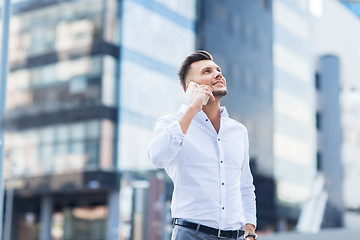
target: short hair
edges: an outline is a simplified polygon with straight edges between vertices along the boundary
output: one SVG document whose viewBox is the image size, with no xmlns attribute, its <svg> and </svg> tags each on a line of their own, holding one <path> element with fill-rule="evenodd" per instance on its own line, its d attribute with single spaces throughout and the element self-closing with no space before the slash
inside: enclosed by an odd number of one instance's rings
<svg viewBox="0 0 360 240">
<path fill-rule="evenodd" d="M 186 58 L 181 65 L 180 69 L 179 67 L 178 75 L 180 79 L 180 82 L 184 90 L 185 92 L 186 90 L 186 83 L 185 78 L 187 74 L 191 64 L 198 61 L 207 60 L 213 60 L 213 58 L 210 53 L 207 52 L 203 50 L 197 50 L 197 51 L 186 57 Z"/>
</svg>

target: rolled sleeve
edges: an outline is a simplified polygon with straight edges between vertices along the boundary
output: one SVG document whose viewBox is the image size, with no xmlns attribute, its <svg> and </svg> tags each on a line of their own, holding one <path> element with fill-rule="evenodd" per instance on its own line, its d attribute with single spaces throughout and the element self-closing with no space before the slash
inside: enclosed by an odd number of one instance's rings
<svg viewBox="0 0 360 240">
<path fill-rule="evenodd" d="M 165 118 L 166 119 L 160 119 L 157 123 L 155 129 L 155 133 L 154 137 L 148 146 L 147 151 L 148 157 L 153 164 L 160 168 L 164 168 L 168 166 L 176 157 L 180 151 L 183 140 L 185 136 L 181 130 L 180 124 L 177 119 L 178 118 L 173 118 L 169 119 Z"/>
<path fill-rule="evenodd" d="M 181 145 L 185 135 L 182 131 L 181 128 L 180 124 L 178 120 L 176 120 L 171 123 L 171 124 L 167 129 L 167 130 L 172 137 L 174 143 L 179 143 L 177 144 Z"/>
</svg>

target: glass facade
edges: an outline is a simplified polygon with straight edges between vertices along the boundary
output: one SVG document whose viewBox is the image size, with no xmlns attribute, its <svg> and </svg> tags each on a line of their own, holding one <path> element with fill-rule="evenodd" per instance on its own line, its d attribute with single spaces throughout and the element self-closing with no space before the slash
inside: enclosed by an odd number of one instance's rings
<svg viewBox="0 0 360 240">
<path fill-rule="evenodd" d="M 107 206 L 101 205 L 96 206 L 85 206 L 67 207 L 63 209 L 60 209 L 53 213 L 52 218 L 51 235 L 53 240 L 70 240 L 74 239 L 83 240 L 94 240 L 103 239 L 105 235 L 106 225 L 106 220 L 108 212 Z"/>
<path fill-rule="evenodd" d="M 259 231 L 275 229 L 276 215 L 274 201 L 273 162 L 273 74 L 272 41 L 273 37 L 272 8 L 270 1 L 230 1 L 199 1 L 199 19 L 197 33 L 197 48 L 209 51 L 213 56 L 215 61 L 222 69 L 223 74 L 227 82 L 228 94 L 222 98 L 221 104 L 225 106 L 232 118 L 244 124 L 248 131 L 249 139 L 250 163 L 256 189 L 257 203 L 257 213 L 258 223 L 257 227 Z"/>
<path fill-rule="evenodd" d="M 14 213 L 15 228 L 19 230 L 19 239 L 68 239 L 114 239 L 123 234 L 135 237 L 145 228 L 154 239 L 159 239 L 163 233 L 169 236 L 169 230 L 161 230 L 162 221 L 170 222 L 168 215 L 164 221 L 160 212 L 152 210 L 162 192 L 152 193 L 146 188 L 143 195 L 134 190 L 134 200 L 131 195 L 129 200 L 144 203 L 144 215 L 140 218 L 136 209 L 125 209 L 130 215 L 129 230 L 120 233 L 118 211 L 119 205 L 118 172 L 130 170 L 154 170 L 154 166 L 147 160 L 145 148 L 152 137 L 155 118 L 177 110 L 186 99 L 177 77 L 177 69 L 184 58 L 195 49 L 196 1 L 128 0 L 95 0 L 43 1 L 30 0 L 14 3 L 13 8 L 9 54 L 10 70 L 8 84 L 5 146 L 6 152 L 5 174 L 8 179 L 15 178 L 23 183 L 15 192 L 14 199 L 16 207 L 27 199 L 21 194 L 27 192 L 37 201 L 32 203 L 33 208 L 25 208 Z M 144 223 L 148 209 L 158 216 L 158 225 L 156 229 Z M 102 194 L 97 204 L 85 204 L 90 196 Z M 153 199 L 147 205 L 145 201 L 148 194 L 154 194 Z M 166 196 L 165 210 L 169 210 L 170 196 Z M 134 223 L 140 231 L 132 232 L 131 227 Z M 64 203 L 60 203 L 64 194 L 68 196 Z M 83 190 L 90 195 L 83 196 Z M 158 185 L 164 184 L 161 180 Z"/>
<path fill-rule="evenodd" d="M 311 186 L 316 173 L 316 101 L 316 96 L 313 73 L 314 71 L 314 66 L 311 46 L 312 42 L 311 26 L 312 20 L 309 10 L 309 1 L 289 1 L 273 0 L 274 16 L 274 43 L 273 47 L 274 61 L 274 170 L 277 187 L 277 199 L 279 203 L 281 215 L 287 216 L 296 221 L 297 216 L 297 212 L 283 210 L 291 208 L 296 210 L 310 195 Z"/>
<path fill-rule="evenodd" d="M 88 107 L 97 106 L 103 103 L 102 94 L 102 81 L 103 65 L 106 58 L 100 55 L 95 56 L 87 56 L 37 67 L 21 69 L 13 71 L 9 74 L 7 90 L 8 94 L 7 103 L 7 114 L 8 118 L 26 115 L 31 115 L 49 112 L 55 112 L 82 107 Z M 115 102 L 115 97 L 113 93 L 112 99 L 106 101 L 112 103 L 113 107 Z M 112 82 L 115 82 L 115 72 L 112 72 Z M 115 59 L 109 57 L 114 63 Z"/>
<path fill-rule="evenodd" d="M 77 0 L 79 1 L 53 2 L 47 5 L 37 1 L 24 1 L 14 5 L 14 14 L 11 20 L 11 29 L 9 54 L 10 72 L 8 78 L 6 124 L 8 130 L 5 136 L 6 160 L 5 176 L 36 176 L 55 173 L 80 172 L 89 170 L 114 170 L 115 160 L 116 123 L 118 62 L 119 28 L 119 2 L 115 0 L 98 1 L 94 0 Z M 14 170 L 10 172 L 9 165 L 15 165 Z"/>
<path fill-rule="evenodd" d="M 53 211 L 47 213 L 50 220 L 51 239 L 111 239 L 110 235 L 131 238 L 165 239 L 171 232 L 169 208 L 171 197 L 171 182 L 147 160 L 146 147 L 152 137 L 155 121 L 158 117 L 177 111 L 187 100 L 177 77 L 177 70 L 184 58 L 198 48 L 210 51 L 222 69 L 227 80 L 229 91 L 223 102 L 231 117 L 241 122 L 249 129 L 251 162 L 258 199 L 259 229 L 272 231 L 286 219 L 295 223 L 300 205 L 310 196 L 317 165 L 316 126 L 316 94 L 314 82 L 313 29 L 313 17 L 310 13 L 310 0 L 205 1 L 189 0 L 62 0 L 46 1 L 27 0 L 15 3 L 12 17 L 9 56 L 10 71 L 7 84 L 7 101 L 4 176 L 19 179 L 25 187 L 30 184 L 34 191 L 29 199 L 38 203 L 28 208 L 19 208 L 27 199 L 27 189 L 15 193 L 14 221 L 18 239 L 39 239 L 43 232 L 41 199 L 46 195 L 53 197 Z M 351 188 L 353 182 L 359 182 L 359 165 L 353 157 L 358 155 L 359 130 L 354 128 L 359 102 L 356 89 L 347 86 L 342 97 L 346 104 L 344 139 L 345 178 L 346 201 L 348 206 L 358 209 L 360 198 Z M 120 192 L 117 186 L 103 187 L 102 179 L 91 176 L 86 179 L 84 172 L 90 172 L 123 173 L 121 178 L 109 178 L 108 182 L 120 181 Z M 37 192 L 42 186 L 33 183 L 54 176 L 66 178 L 49 193 Z M 75 185 L 83 190 L 102 195 L 96 203 L 85 203 L 88 197 L 76 193 Z M 63 205 L 57 191 L 68 191 L 69 199 Z M 110 193 L 117 197 L 110 199 Z"/>
<path fill-rule="evenodd" d="M 93 240 L 106 239 L 106 227 L 109 209 L 105 201 L 100 194 L 84 194 L 84 199 L 76 199 L 72 196 L 61 194 L 52 199 L 52 210 L 49 214 L 49 223 L 45 224 L 42 219 L 43 213 L 41 209 L 42 201 L 37 197 L 17 198 L 13 201 L 16 207 L 14 210 L 15 215 L 13 225 L 14 231 L 11 239 L 26 240 L 31 240 L 42 239 L 42 231 L 44 226 L 48 226 L 49 237 L 45 239 L 60 240 Z M 74 195 L 79 197 L 79 193 Z"/>
<path fill-rule="evenodd" d="M 221 67 L 227 80 L 228 90 L 228 94 L 223 98 L 222 103 L 228 110 L 231 117 L 244 124 L 248 129 L 250 145 L 250 154 L 253 161 L 258 166 L 256 170 L 263 175 L 269 177 L 273 176 L 272 130 L 273 126 L 272 108 L 273 96 L 272 90 L 273 86 L 272 71 L 272 14 L 271 5 L 258 1 L 251 3 L 226 1 L 224 5 L 212 0 L 210 5 L 202 1 L 199 19 L 200 18 L 198 34 L 198 48 L 207 50 L 212 53 L 215 60 Z M 214 29 L 218 31 L 216 39 L 213 37 Z M 213 19 L 214 15 L 220 16 L 218 20 Z"/>
<path fill-rule="evenodd" d="M 83 48 L 90 44 L 100 40 L 104 40 L 114 44 L 119 44 L 119 33 L 118 4 L 118 0 L 104 0 L 106 1 L 90 0 L 55 1 L 51 4 L 42 4 L 32 0 L 28 0 L 19 4 L 14 7 L 15 13 L 11 20 L 11 29 L 10 62 L 26 60 L 27 57 L 50 53 L 71 50 L 75 48 Z"/>
<path fill-rule="evenodd" d="M 156 118 L 179 110 L 181 103 L 186 103 L 186 98 L 177 76 L 177 70 L 184 58 L 195 50 L 195 40 L 196 0 L 175 0 L 171 1 L 155 0 L 123 0 L 122 5 L 122 17 L 121 42 L 119 67 L 120 79 L 118 99 L 119 107 L 118 118 L 117 167 L 123 174 L 120 191 L 120 232 L 120 239 L 146 239 L 153 240 L 170 238 L 171 228 L 170 205 L 172 185 L 167 177 L 163 176 L 161 171 L 156 171 L 155 167 L 148 159 L 146 155 L 146 148 L 152 137 Z"/>
<path fill-rule="evenodd" d="M 19 230 L 17 238 L 19 240 L 35 240 L 39 238 L 39 231 L 40 227 L 39 216 L 37 215 L 33 212 L 27 212 L 20 214 L 20 215 L 18 219 L 17 225 L 19 228 Z"/>
<path fill-rule="evenodd" d="M 118 168 L 122 170 L 144 170 L 155 169 L 146 156 L 146 147 L 152 136 L 156 118 L 169 113 L 178 111 L 181 103 L 185 103 L 186 99 L 177 77 L 177 69 L 186 56 L 195 50 L 195 27 L 196 1 L 192 0 L 182 1 L 166 1 L 152 0 L 148 1 L 134 0 L 123 0 L 122 5 L 122 20 L 123 26 L 121 34 L 122 38 L 120 65 L 119 103 L 118 146 L 119 151 L 118 160 Z"/>
<path fill-rule="evenodd" d="M 115 128 L 112 122 L 107 120 L 91 120 L 79 122 L 58 124 L 44 127 L 33 128 L 21 131 L 12 132 L 6 133 L 5 158 L 5 177 L 9 177 L 11 171 L 9 163 L 12 163 L 13 167 L 12 176 L 16 177 L 35 176 L 47 174 L 58 174 L 100 169 L 107 170 L 114 170 L 115 149 L 112 149 L 116 139 L 114 135 Z"/>
</svg>

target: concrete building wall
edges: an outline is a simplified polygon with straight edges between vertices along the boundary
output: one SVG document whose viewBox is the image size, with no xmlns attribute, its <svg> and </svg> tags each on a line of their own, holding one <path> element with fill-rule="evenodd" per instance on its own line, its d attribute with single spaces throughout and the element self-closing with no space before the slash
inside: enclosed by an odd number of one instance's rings
<svg viewBox="0 0 360 240">
<path fill-rule="evenodd" d="M 317 57 L 323 55 L 330 54 L 338 56 L 341 62 L 340 71 L 341 87 L 340 100 L 341 106 L 342 142 L 342 150 L 343 174 L 344 204 L 347 209 L 360 209 L 360 195 L 359 191 L 353 191 L 360 185 L 360 125 L 358 124 L 360 117 L 360 68 L 358 67 L 360 60 L 360 47 L 358 43 L 360 42 L 360 19 L 357 17 L 338 1 L 332 0 L 329 1 L 319 0 L 319 4 L 313 8 L 313 14 L 315 18 L 313 31 L 314 37 L 314 52 Z"/>
<path fill-rule="evenodd" d="M 319 163 L 318 170 L 324 173 L 326 180 L 326 191 L 328 194 L 327 207 L 323 219 L 322 226 L 327 228 L 332 227 L 341 227 L 343 223 L 344 204 L 343 203 L 343 177 L 341 155 L 341 145 L 342 139 L 341 120 L 340 97 L 340 68 L 341 64 L 337 56 L 329 55 L 320 57 L 319 78 L 319 98 L 321 105 L 317 113 L 318 119 L 318 128 L 320 136 L 319 147 Z"/>
</svg>

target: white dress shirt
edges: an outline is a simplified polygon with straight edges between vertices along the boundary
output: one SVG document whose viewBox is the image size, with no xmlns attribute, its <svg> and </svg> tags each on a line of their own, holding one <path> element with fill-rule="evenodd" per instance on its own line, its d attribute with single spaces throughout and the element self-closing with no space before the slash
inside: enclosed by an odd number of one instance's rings
<svg viewBox="0 0 360 240">
<path fill-rule="evenodd" d="M 256 209 L 253 179 L 249 166 L 248 135 L 245 126 L 229 117 L 225 107 L 221 107 L 221 121 L 218 134 L 207 116 L 203 111 L 199 111 L 194 117 L 186 134 L 183 134 L 178 120 L 188 107 L 183 105 L 178 113 L 168 115 L 159 119 L 156 124 L 154 137 L 148 147 L 148 157 L 158 168 L 164 168 L 174 184 L 174 190 L 172 199 L 171 210 L 172 218 L 181 218 L 211 227 L 224 230 L 240 229 L 248 222 L 256 226 Z"/>
</svg>

